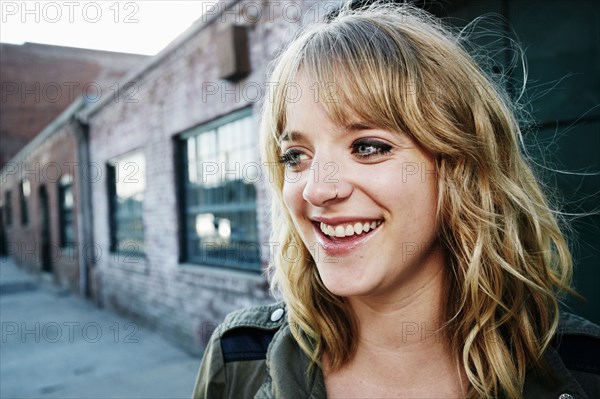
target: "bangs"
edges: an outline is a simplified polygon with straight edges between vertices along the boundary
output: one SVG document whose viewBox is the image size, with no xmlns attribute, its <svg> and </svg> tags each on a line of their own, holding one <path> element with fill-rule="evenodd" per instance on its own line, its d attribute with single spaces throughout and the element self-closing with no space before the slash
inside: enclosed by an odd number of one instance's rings
<svg viewBox="0 0 600 399">
<path fill-rule="evenodd" d="M 286 125 L 287 106 L 298 99 L 289 88 L 298 88 L 297 80 L 299 74 L 303 74 L 310 82 L 310 93 L 299 93 L 299 95 L 309 95 L 320 101 L 330 119 L 341 126 L 356 122 L 364 123 L 371 127 L 404 133 L 413 136 L 406 118 L 416 114 L 419 73 L 414 61 L 418 56 L 408 42 L 398 40 L 398 34 L 395 38 L 382 26 L 375 26 L 371 21 L 354 18 L 350 20 L 342 20 L 315 31 L 306 33 L 300 49 L 289 49 L 284 54 L 278 66 L 284 66 L 274 73 L 275 80 L 280 82 L 279 89 L 288 91 L 274 96 L 282 104 L 273 104 L 276 111 L 272 116 L 277 118 L 275 137 L 277 143 Z M 285 60 L 288 54 L 295 54 L 293 59 Z"/>
</svg>

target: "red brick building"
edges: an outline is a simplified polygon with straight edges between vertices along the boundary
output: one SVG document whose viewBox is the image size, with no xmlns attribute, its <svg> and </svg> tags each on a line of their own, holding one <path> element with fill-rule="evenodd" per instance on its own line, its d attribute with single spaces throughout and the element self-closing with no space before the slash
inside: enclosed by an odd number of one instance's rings
<svg viewBox="0 0 600 399">
<path fill-rule="evenodd" d="M 103 95 L 107 95 L 116 89 L 116 84 L 124 74 L 147 57 L 138 55 L 31 43 L 20 45 L 0 43 L 0 84 L 1 88 L 0 109 L 0 169 L 22 148 L 37 135 L 73 102 L 84 94 L 92 101 L 97 101 Z"/>
<path fill-rule="evenodd" d="M 47 273 L 61 285 L 83 294 L 93 289 L 87 282 L 85 273 L 80 273 L 80 264 L 84 264 L 78 243 L 87 242 L 80 236 L 89 224 L 83 223 L 82 210 L 90 211 L 92 207 L 82 208 L 81 191 L 82 172 L 88 172 L 90 168 L 82 168 L 82 154 L 87 152 L 85 128 L 75 118 L 76 112 L 85 106 L 99 101 L 116 90 L 124 73 L 147 58 L 147 56 L 27 43 L 23 45 L 0 44 L 0 73 L 2 92 L 0 106 L 0 163 L 2 167 L 2 227 L 0 231 L 0 249 L 14 257 L 27 268 Z"/>
<path fill-rule="evenodd" d="M 6 164 L 1 177 L 3 189 L 2 205 L 4 212 L 5 230 L 9 238 L 5 251 L 22 265 L 30 270 L 46 273 L 56 279 L 58 284 L 79 292 L 79 276 L 78 225 L 81 221 L 81 165 L 78 145 L 79 125 L 71 116 L 85 103 L 81 100 L 76 102 L 32 141 L 14 158 Z"/>
</svg>

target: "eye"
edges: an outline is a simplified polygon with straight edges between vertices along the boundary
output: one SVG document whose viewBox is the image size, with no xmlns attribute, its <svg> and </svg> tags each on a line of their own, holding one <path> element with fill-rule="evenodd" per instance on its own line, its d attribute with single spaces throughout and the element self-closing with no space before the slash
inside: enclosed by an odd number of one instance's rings
<svg viewBox="0 0 600 399">
<path fill-rule="evenodd" d="M 375 156 L 387 154 L 392 150 L 392 146 L 382 141 L 374 139 L 359 139 L 352 143 L 352 153 L 356 155 L 358 158 L 365 159 Z"/>
<path fill-rule="evenodd" d="M 302 162 L 308 159 L 308 156 L 297 149 L 289 149 L 282 154 L 278 162 L 285 164 L 286 167 L 292 168 L 298 168 Z"/>
</svg>

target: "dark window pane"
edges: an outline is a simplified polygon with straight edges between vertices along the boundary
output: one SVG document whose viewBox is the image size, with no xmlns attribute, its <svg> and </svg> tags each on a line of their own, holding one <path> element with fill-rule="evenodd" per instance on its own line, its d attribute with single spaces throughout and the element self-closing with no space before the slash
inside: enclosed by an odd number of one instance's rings
<svg viewBox="0 0 600 399">
<path fill-rule="evenodd" d="M 254 182 L 258 164 L 251 149 L 251 143 L 255 143 L 252 118 L 248 110 L 236 115 L 227 117 L 219 123 L 212 123 L 210 128 L 199 127 L 197 133 L 186 134 L 186 138 L 181 141 L 182 155 L 181 160 L 183 164 L 181 169 L 185 174 L 183 181 L 184 189 L 183 197 L 184 209 L 185 259 L 190 262 L 253 270 L 260 270 L 260 250 L 256 217 L 256 192 Z"/>
<path fill-rule="evenodd" d="M 8 226 L 12 225 L 12 192 L 10 191 L 6 191 L 5 194 L 5 211 L 6 225 Z"/>
<path fill-rule="evenodd" d="M 59 206 L 60 228 L 60 239 L 61 247 L 66 247 L 75 243 L 75 230 L 73 224 L 74 223 L 73 210 L 74 205 L 72 184 L 69 182 L 67 183 L 62 183 L 59 187 Z"/>
<path fill-rule="evenodd" d="M 30 195 L 31 191 L 31 185 L 29 180 L 27 178 L 21 182 L 20 189 L 19 194 L 20 192 L 20 199 L 21 221 L 21 225 L 27 225 L 29 220 L 28 215 L 28 205 L 27 201 Z"/>
</svg>

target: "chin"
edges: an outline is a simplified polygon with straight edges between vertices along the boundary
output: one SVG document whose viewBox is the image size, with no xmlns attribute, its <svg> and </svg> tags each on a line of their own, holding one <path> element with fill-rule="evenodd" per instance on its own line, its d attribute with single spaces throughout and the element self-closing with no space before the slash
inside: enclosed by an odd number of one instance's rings
<svg viewBox="0 0 600 399">
<path fill-rule="evenodd" d="M 368 284 L 361 278 L 357 276 L 353 276 L 348 273 L 338 272 L 339 271 L 324 270 L 320 267 L 318 267 L 321 280 L 328 291 L 335 295 L 342 297 L 358 296 L 367 294 L 369 290 Z"/>
</svg>

